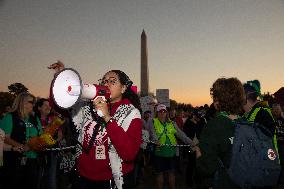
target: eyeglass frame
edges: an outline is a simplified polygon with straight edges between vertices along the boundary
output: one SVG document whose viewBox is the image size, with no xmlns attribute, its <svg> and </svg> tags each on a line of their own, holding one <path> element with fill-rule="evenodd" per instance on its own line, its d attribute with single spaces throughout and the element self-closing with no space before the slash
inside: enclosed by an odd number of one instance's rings
<svg viewBox="0 0 284 189">
<path fill-rule="evenodd" d="M 104 85 L 108 84 L 115 85 L 118 81 L 119 80 L 114 77 L 110 77 L 109 79 L 100 79 L 98 80 L 99 84 L 100 85 L 106 86 Z"/>
</svg>

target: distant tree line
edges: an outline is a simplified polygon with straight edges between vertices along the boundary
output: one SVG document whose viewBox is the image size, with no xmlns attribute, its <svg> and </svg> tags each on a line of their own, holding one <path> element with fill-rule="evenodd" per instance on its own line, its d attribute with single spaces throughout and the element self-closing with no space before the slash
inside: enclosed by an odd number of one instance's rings
<svg viewBox="0 0 284 189">
<path fill-rule="evenodd" d="M 7 106 L 12 106 L 12 104 L 15 98 L 19 93 L 24 92 L 29 92 L 28 88 L 24 85 L 21 83 L 14 83 L 8 86 L 8 92 L 0 92 L 0 116 L 4 112 Z M 181 109 L 185 111 L 191 111 L 194 107 L 189 103 L 190 104 L 183 103 L 179 103 L 174 100 L 170 99 L 170 107 L 173 109 Z M 268 92 L 263 95 L 263 100 L 268 102 L 270 105 L 276 102 L 276 100 L 273 95 L 272 95 Z M 206 104 L 202 107 L 207 108 L 208 108 L 208 105 Z"/>
</svg>

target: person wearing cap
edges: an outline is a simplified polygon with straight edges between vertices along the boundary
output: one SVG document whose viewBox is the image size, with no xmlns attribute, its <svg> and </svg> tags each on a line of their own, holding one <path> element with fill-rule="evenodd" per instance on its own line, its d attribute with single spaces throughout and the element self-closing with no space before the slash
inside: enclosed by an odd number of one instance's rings
<svg viewBox="0 0 284 189">
<path fill-rule="evenodd" d="M 175 189 L 175 172 L 176 164 L 175 160 L 176 148 L 177 141 L 176 137 L 180 139 L 185 143 L 190 145 L 194 150 L 199 151 L 199 148 L 196 146 L 198 142 L 197 141 L 193 141 L 188 137 L 186 136 L 184 132 L 179 129 L 175 122 L 169 119 L 169 114 L 167 108 L 164 104 L 159 104 L 156 108 L 156 115 L 152 122 L 153 126 L 149 128 L 154 128 L 153 136 L 153 140 L 157 145 L 155 151 L 155 162 L 154 167 L 157 175 L 156 179 L 157 183 L 157 188 L 162 189 L 164 185 L 164 178 L 165 174 L 168 174 L 169 188 L 171 189 Z"/>
<path fill-rule="evenodd" d="M 269 106 L 267 102 L 262 99 L 260 82 L 257 80 L 250 80 L 252 81 L 247 81 L 243 86 L 245 92 L 246 98 L 246 102 L 243 108 L 245 112 L 243 116 L 248 122 L 252 123 L 256 123 L 264 126 L 270 131 L 270 135 L 273 140 L 276 149 L 278 153 L 278 147 L 276 133 L 276 126 L 277 124 L 274 119 L 273 115 Z M 268 189 L 271 187 L 266 187 L 264 188 Z"/>
<path fill-rule="evenodd" d="M 268 106 L 263 103 L 262 98 L 260 87 L 260 82 L 257 80 L 251 80 L 253 81 L 248 81 L 243 85 L 246 97 L 246 102 L 243 107 L 243 108 L 245 112 L 243 116 L 248 122 L 261 124 L 265 126 L 269 129 L 272 134 L 272 136 L 275 131 L 276 125 L 271 110 Z"/>
</svg>

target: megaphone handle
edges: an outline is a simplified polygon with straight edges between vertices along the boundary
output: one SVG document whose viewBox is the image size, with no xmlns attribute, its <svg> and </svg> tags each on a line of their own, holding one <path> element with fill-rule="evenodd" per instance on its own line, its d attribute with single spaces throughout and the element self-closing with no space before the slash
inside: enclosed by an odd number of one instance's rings
<svg viewBox="0 0 284 189">
<path fill-rule="evenodd" d="M 102 111 L 101 110 L 97 110 L 97 112 L 98 116 L 103 117 L 104 115 Z"/>
<path fill-rule="evenodd" d="M 103 117 L 104 115 L 102 111 L 101 110 L 97 110 L 96 112 L 98 116 Z M 105 103 L 106 101 L 106 100 L 105 96 L 98 96 L 93 99 L 95 100 L 100 97 L 101 98 L 102 98 Z"/>
<path fill-rule="evenodd" d="M 107 101 L 106 100 L 105 96 L 97 96 L 92 100 L 95 100 L 100 97 L 101 99 L 102 97 L 103 101 Z"/>
<path fill-rule="evenodd" d="M 103 118 L 102 118 L 104 115 L 102 111 L 100 110 L 96 111 L 93 106 L 92 100 L 89 100 L 89 105 L 93 119 L 98 122 L 103 122 Z"/>
</svg>

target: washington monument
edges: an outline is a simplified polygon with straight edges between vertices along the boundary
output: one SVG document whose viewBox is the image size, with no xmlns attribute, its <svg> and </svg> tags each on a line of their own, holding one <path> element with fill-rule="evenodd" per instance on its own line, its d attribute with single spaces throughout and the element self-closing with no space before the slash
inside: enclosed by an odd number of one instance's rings
<svg viewBox="0 0 284 189">
<path fill-rule="evenodd" d="M 147 44 L 147 37 L 145 33 L 144 28 L 143 31 L 141 35 L 141 78 L 140 82 L 141 86 L 141 97 L 146 96 L 149 94 L 149 78 L 148 65 L 148 61 Z"/>
</svg>

